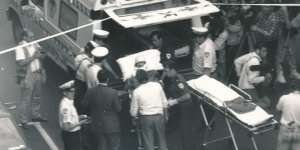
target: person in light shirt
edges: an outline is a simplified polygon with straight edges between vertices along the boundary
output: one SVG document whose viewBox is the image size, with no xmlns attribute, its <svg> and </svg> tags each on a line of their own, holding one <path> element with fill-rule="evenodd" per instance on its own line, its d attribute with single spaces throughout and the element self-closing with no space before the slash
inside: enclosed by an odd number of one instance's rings
<svg viewBox="0 0 300 150">
<path fill-rule="evenodd" d="M 63 96 L 59 106 L 59 123 L 60 127 L 62 130 L 62 137 L 64 144 L 64 150 L 81 150 L 81 142 L 80 135 L 81 125 L 89 123 L 89 121 L 87 117 L 82 115 L 83 116 L 79 116 L 76 109 L 74 105 L 74 90 L 75 92 L 74 85 L 74 81 L 70 81 L 58 87 L 63 91 Z"/>
<path fill-rule="evenodd" d="M 140 84 L 133 92 L 132 96 L 132 100 L 130 109 L 130 113 L 133 118 L 137 118 L 138 116 L 140 122 L 143 142 L 145 150 L 154 150 L 154 136 L 155 134 L 158 142 L 158 146 L 160 150 L 167 150 L 167 147 L 165 133 L 165 122 L 167 119 L 167 111 L 166 111 L 168 104 L 166 96 L 160 83 L 156 82 L 149 81 L 147 73 L 143 70 L 137 70 L 136 77 Z"/>
<path fill-rule="evenodd" d="M 261 43 L 256 46 L 256 50 L 247 54 L 241 56 L 237 58 L 234 62 L 237 75 L 239 77 L 238 86 L 240 88 L 244 90 L 251 95 L 252 99 L 257 100 L 260 104 L 259 99 L 258 92 L 256 88 L 256 85 L 260 84 L 268 80 L 271 80 L 272 77 L 270 73 L 263 75 L 259 72 L 262 72 L 258 70 L 255 71 L 250 68 L 253 66 L 257 66 L 262 64 L 263 60 L 265 60 L 265 59 L 267 55 L 267 50 L 265 46 Z"/>
<path fill-rule="evenodd" d="M 282 114 L 280 122 L 281 124 L 278 136 L 277 150 L 299 150 L 300 148 L 300 96 L 300 84 L 299 80 L 293 80 L 289 83 L 291 90 L 291 92 L 285 95 L 281 96 L 278 102 L 277 106 L 277 110 L 281 112 L 282 112 Z"/>
<path fill-rule="evenodd" d="M 22 101 L 21 99 L 20 103 L 17 108 L 17 112 L 19 117 L 21 127 L 26 127 L 30 121 L 35 121 L 44 122 L 48 120 L 46 118 L 42 117 L 40 108 L 41 94 L 42 84 L 46 81 L 46 76 L 45 71 L 40 60 L 44 58 L 44 55 L 42 53 L 38 44 L 32 44 L 21 48 L 18 48 L 15 50 L 17 66 L 17 72 L 18 76 L 22 76 L 22 79 L 20 83 Z M 30 41 L 32 36 L 29 31 L 24 31 L 24 40 L 19 43 L 21 45 L 26 44 Z"/>
<path fill-rule="evenodd" d="M 92 57 L 91 51 L 93 50 L 92 43 L 92 41 L 89 41 L 86 45 L 83 51 L 76 56 L 74 60 L 75 64 L 75 81 L 74 85 L 75 89 L 75 93 L 74 104 L 79 114 L 81 114 L 82 110 L 80 107 L 81 100 L 82 100 L 84 96 L 87 89 L 86 78 L 86 72 L 89 67 L 90 66 L 91 66 L 93 62 Z"/>
<path fill-rule="evenodd" d="M 103 70 L 102 65 L 102 61 L 107 54 L 109 53 L 108 49 L 104 47 L 97 47 L 93 49 L 91 53 L 92 53 L 94 60 L 94 64 L 91 64 L 86 71 L 86 82 L 88 89 L 95 87 L 99 84 L 97 77 L 98 72 L 101 70 Z"/>
<path fill-rule="evenodd" d="M 192 60 L 192 67 L 194 71 L 195 75 L 199 76 L 204 75 L 212 76 L 214 73 L 216 69 L 216 58 L 215 45 L 213 41 L 208 37 L 208 29 L 204 27 L 192 27 L 192 31 L 193 31 L 195 37 L 194 39 L 194 43 L 193 48 L 194 46 L 194 52 Z"/>
</svg>

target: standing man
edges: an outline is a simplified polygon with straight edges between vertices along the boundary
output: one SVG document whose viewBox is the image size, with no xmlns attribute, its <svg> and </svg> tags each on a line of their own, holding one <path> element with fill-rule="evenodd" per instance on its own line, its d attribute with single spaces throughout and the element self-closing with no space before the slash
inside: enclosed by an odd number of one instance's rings
<svg viewBox="0 0 300 150">
<path fill-rule="evenodd" d="M 281 124 L 278 136 L 278 139 L 277 150 L 299 150 L 300 148 L 300 96 L 300 84 L 299 80 L 295 80 L 295 81 L 290 82 L 291 89 L 291 93 L 282 96 L 279 100 L 277 106 L 277 110 L 282 112 L 282 116 L 280 122 Z"/>
<path fill-rule="evenodd" d="M 154 150 L 154 135 L 157 135 L 158 146 L 160 150 L 167 150 L 167 147 L 165 133 L 165 123 L 167 120 L 167 108 L 168 104 L 167 99 L 162 87 L 158 82 L 154 82 L 148 81 L 147 73 L 143 70 L 138 70 L 136 76 L 136 77 L 140 84 L 133 92 L 130 113 L 136 120 L 138 116 L 141 126 L 142 138 L 145 150 Z"/>
<path fill-rule="evenodd" d="M 20 121 L 19 126 L 26 127 L 30 121 L 34 121 L 45 122 L 48 120 L 42 116 L 40 112 L 40 105 L 42 88 L 42 84 L 45 82 L 46 78 L 45 70 L 42 66 L 41 59 L 45 56 L 41 53 L 39 44 L 33 44 L 25 47 L 16 49 L 15 54 L 16 52 L 16 60 L 18 69 L 17 70 L 17 74 L 22 74 L 23 78 L 20 83 L 21 89 L 21 95 L 22 99 L 19 104 L 17 109 Z M 19 43 L 20 45 L 27 44 L 27 43 L 33 35 L 27 32 L 24 32 L 24 40 Z"/>
<path fill-rule="evenodd" d="M 75 92 L 74 85 L 74 81 L 70 81 L 58 87 L 62 90 L 63 94 L 63 97 L 60 103 L 59 108 L 59 124 L 62 130 L 62 137 L 64 144 L 64 150 L 81 150 L 81 138 L 80 133 L 81 125 L 89 123 L 88 118 L 83 116 L 79 116 L 76 109 L 74 105 L 74 90 Z"/>
<path fill-rule="evenodd" d="M 105 83 L 107 78 L 103 75 L 104 71 L 100 70 L 97 75 L 98 81 L 98 85 L 92 88 L 88 89 L 83 102 L 82 105 L 85 109 L 83 110 L 87 110 L 86 114 L 90 116 L 92 120 L 91 127 L 92 132 L 97 140 L 97 147 L 93 150 L 118 150 L 120 143 L 120 129 L 119 114 L 118 114 L 121 110 L 121 102 L 118 97 L 119 93 L 115 90 L 109 87 Z"/>
<path fill-rule="evenodd" d="M 105 56 L 107 56 L 109 52 L 107 48 L 103 47 L 95 47 L 91 52 L 91 53 L 93 57 L 94 64 L 91 64 L 86 71 L 86 83 L 88 88 L 92 88 L 97 86 L 99 82 L 97 78 L 97 75 L 100 70 L 103 70 L 102 66 L 102 62 Z"/>
<path fill-rule="evenodd" d="M 194 40 L 194 46 L 193 44 L 194 50 L 192 66 L 195 75 L 199 76 L 204 75 L 213 76 L 214 73 L 216 69 L 216 55 L 214 43 L 208 36 L 208 29 L 204 27 L 192 27 L 192 31 L 193 31 L 195 37 Z"/>
<path fill-rule="evenodd" d="M 239 77 L 238 86 L 245 91 L 250 94 L 253 100 L 257 100 L 259 105 L 266 106 L 264 105 L 269 105 L 270 102 L 266 102 L 269 104 L 265 104 L 259 100 L 258 92 L 255 86 L 269 80 L 272 78 L 270 73 L 265 74 L 264 76 L 260 74 L 260 71 L 251 69 L 251 67 L 261 65 L 264 60 L 265 62 L 265 59 L 267 55 L 267 48 L 262 44 L 258 44 L 255 51 L 244 55 L 237 58 L 234 62 L 237 75 Z"/>
<path fill-rule="evenodd" d="M 86 45 L 83 51 L 76 56 L 74 62 L 75 60 L 75 68 L 76 66 L 75 75 L 75 84 L 74 82 L 75 93 L 74 104 L 79 114 L 81 114 L 80 102 L 83 98 L 87 89 L 86 78 L 86 72 L 89 66 L 91 66 L 93 62 L 92 60 L 92 56 L 91 51 L 94 49 L 90 46 L 92 45 L 92 41 L 89 41 Z"/>
</svg>

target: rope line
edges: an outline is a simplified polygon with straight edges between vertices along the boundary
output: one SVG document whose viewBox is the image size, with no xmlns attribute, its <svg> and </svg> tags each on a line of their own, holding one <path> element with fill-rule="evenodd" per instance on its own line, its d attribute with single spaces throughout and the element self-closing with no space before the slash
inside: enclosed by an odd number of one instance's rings
<svg viewBox="0 0 300 150">
<path fill-rule="evenodd" d="M 300 6 L 300 3 L 298 4 L 299 3 L 295 4 L 287 4 L 271 3 L 272 4 L 261 3 L 257 4 L 245 3 L 241 4 L 243 3 L 213 3 L 211 4 L 222 6 L 228 5 L 231 6 Z"/>
<path fill-rule="evenodd" d="M 47 40 L 63 35 L 67 34 L 67 33 L 75 31 L 80 29 L 85 28 L 92 25 L 97 24 L 99 23 L 107 20 L 111 18 L 109 17 L 101 20 L 97 20 L 90 23 L 79 26 L 62 32 L 48 36 L 34 41 L 29 42 L 25 44 L 19 45 L 11 48 L 5 49 L 0 51 L 0 55 L 13 51 L 16 49 L 21 48 L 34 44 Z"/>
</svg>

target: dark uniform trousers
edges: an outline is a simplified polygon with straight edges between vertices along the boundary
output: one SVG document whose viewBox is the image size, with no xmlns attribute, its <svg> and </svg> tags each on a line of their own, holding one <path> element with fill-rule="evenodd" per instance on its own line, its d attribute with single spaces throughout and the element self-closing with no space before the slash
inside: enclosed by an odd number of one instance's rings
<svg viewBox="0 0 300 150">
<path fill-rule="evenodd" d="M 119 150 L 120 144 L 120 133 L 118 132 L 114 132 L 116 133 L 99 133 L 96 135 L 97 143 L 98 147 L 97 145 L 97 150 Z"/>
<path fill-rule="evenodd" d="M 78 131 L 72 132 L 62 131 L 62 137 L 64 144 L 64 150 L 81 150 L 81 145 L 80 130 Z"/>
</svg>

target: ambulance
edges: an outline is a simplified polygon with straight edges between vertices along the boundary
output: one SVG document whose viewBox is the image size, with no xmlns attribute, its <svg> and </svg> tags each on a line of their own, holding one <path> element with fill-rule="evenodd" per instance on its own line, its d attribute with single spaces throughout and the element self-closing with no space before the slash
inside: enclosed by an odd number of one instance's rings
<svg viewBox="0 0 300 150">
<path fill-rule="evenodd" d="M 204 0 L 10 0 L 10 5 L 7 12 L 8 19 L 12 22 L 13 36 L 17 44 L 22 38 L 22 34 L 24 30 L 33 33 L 33 40 L 49 36 L 99 20 L 104 20 L 87 27 L 39 43 L 43 48 L 47 54 L 58 66 L 67 71 L 72 71 L 76 70 L 74 59 L 88 42 L 93 39 L 93 35 L 94 31 L 99 29 L 109 31 L 109 36 L 106 42 L 110 48 L 110 54 L 114 60 L 141 51 L 151 48 L 151 39 L 149 39 L 151 33 L 158 31 L 164 34 L 164 43 L 170 50 L 175 59 L 177 68 L 180 72 L 189 72 L 191 69 L 191 59 L 192 52 L 190 44 L 191 38 L 191 26 L 202 26 L 201 17 L 218 12 L 218 8 L 208 1 Z M 116 64 L 112 63 L 113 68 L 118 72 L 118 68 Z"/>
</svg>

